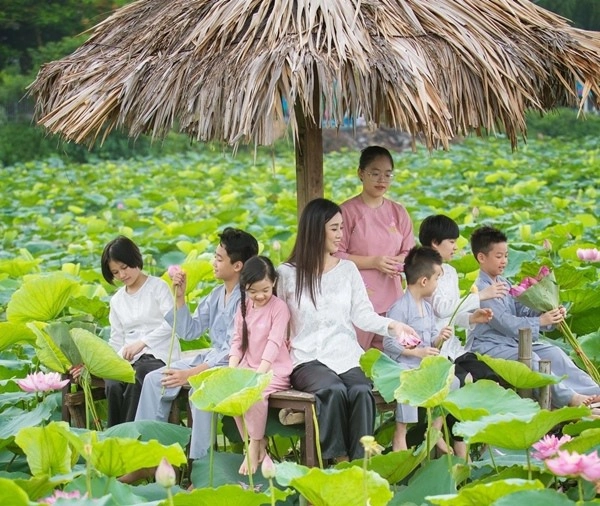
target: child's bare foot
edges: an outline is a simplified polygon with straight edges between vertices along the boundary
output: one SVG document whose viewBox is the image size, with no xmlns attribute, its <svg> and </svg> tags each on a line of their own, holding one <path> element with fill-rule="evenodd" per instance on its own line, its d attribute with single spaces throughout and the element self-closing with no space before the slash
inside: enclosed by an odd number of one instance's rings
<svg viewBox="0 0 600 506">
<path fill-rule="evenodd" d="M 452 448 L 448 447 L 445 440 L 441 438 L 437 441 L 436 446 L 437 450 L 443 454 L 454 454 L 454 452 Z"/>
<path fill-rule="evenodd" d="M 458 457 L 467 460 L 467 446 L 465 442 L 463 441 L 454 441 L 453 446 L 454 454 Z"/>
<path fill-rule="evenodd" d="M 239 469 L 239 473 L 243 475 L 254 474 L 264 458 L 266 454 L 266 445 L 267 441 L 264 438 L 260 440 L 251 439 L 248 448 L 248 452 L 243 461 Z"/>
<path fill-rule="evenodd" d="M 574 407 L 579 406 L 589 406 L 596 403 L 600 402 L 600 395 L 586 395 L 575 393 L 571 399 L 569 405 Z"/>
</svg>

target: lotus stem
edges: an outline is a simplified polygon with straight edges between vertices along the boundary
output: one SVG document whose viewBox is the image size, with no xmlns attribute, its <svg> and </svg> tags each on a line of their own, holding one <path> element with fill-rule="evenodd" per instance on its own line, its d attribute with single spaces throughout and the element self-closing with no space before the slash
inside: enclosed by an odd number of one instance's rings
<svg viewBox="0 0 600 506">
<path fill-rule="evenodd" d="M 318 419 L 316 413 L 315 405 L 312 403 L 312 414 L 315 433 L 315 443 L 318 461 L 320 469 L 323 469 L 323 463 L 321 450 L 320 439 L 320 432 L 319 428 Z"/>
<path fill-rule="evenodd" d="M 244 445 L 246 453 L 245 457 L 246 459 L 246 464 L 248 469 L 248 473 L 249 483 L 251 490 L 254 490 L 253 479 L 253 474 L 252 472 L 249 452 L 248 433 L 244 413 L 241 417 L 242 421 L 243 431 Z"/>
<path fill-rule="evenodd" d="M 171 337 L 168 358 L 166 366 L 167 370 L 171 368 L 172 355 L 176 333 L 177 311 L 177 285 L 173 285 L 172 289 L 173 299 L 173 320 Z M 161 389 L 161 396 L 163 396 L 165 392 L 165 388 L 164 384 Z"/>
<path fill-rule="evenodd" d="M 586 355 L 577 339 L 572 332 L 568 324 L 563 320 L 559 325 L 559 329 L 568 343 L 573 349 L 582 362 L 587 372 L 596 383 L 600 385 L 600 373 L 597 368 Z"/>
<path fill-rule="evenodd" d="M 446 418 L 446 417 L 442 408 L 443 435 L 448 451 L 447 455 L 449 470 L 450 474 L 452 471 L 452 447 L 450 441 L 450 436 Z"/>
<path fill-rule="evenodd" d="M 213 487 L 214 473 L 214 444 L 213 442 L 215 438 L 216 426 L 216 413 L 213 413 L 211 417 L 211 429 L 210 427 L 211 433 L 210 437 L 209 458 L 209 487 L 211 488 Z"/>
</svg>

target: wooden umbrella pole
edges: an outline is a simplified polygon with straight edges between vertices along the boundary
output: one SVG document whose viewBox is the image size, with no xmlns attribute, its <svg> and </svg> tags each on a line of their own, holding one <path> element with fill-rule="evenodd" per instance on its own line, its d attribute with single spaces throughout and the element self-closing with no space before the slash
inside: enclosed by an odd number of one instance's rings
<svg viewBox="0 0 600 506">
<path fill-rule="evenodd" d="M 320 122 L 320 91 L 318 79 L 315 72 L 312 100 L 312 115 L 304 109 L 300 99 L 296 99 L 295 108 L 295 113 L 297 125 L 297 138 L 295 142 L 298 218 L 306 203 L 315 198 L 323 196 L 323 153 L 322 130 Z"/>
</svg>

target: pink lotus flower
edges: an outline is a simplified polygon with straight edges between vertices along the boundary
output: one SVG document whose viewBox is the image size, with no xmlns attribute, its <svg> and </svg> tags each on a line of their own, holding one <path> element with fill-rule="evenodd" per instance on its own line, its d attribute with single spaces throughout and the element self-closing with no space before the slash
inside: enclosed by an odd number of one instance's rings
<svg viewBox="0 0 600 506">
<path fill-rule="evenodd" d="M 168 267 L 167 272 L 170 278 L 173 279 L 176 275 L 181 273 L 182 271 L 181 267 L 178 265 L 172 265 Z"/>
<path fill-rule="evenodd" d="M 60 374 L 56 372 L 49 373 L 37 372 L 28 375 L 25 379 L 15 380 L 21 389 L 27 392 L 43 392 L 63 389 L 62 388 L 69 383 L 69 379 L 61 380 Z"/>
<path fill-rule="evenodd" d="M 583 261 L 596 262 L 600 262 L 600 251 L 596 248 L 589 248 L 587 249 L 578 249 L 577 254 L 578 258 Z"/>
<path fill-rule="evenodd" d="M 175 471 L 171 465 L 165 457 L 163 457 L 155 473 L 155 477 L 156 483 L 166 488 L 169 488 L 175 485 L 176 479 Z"/>
<path fill-rule="evenodd" d="M 419 345 L 421 343 L 421 339 L 405 332 L 401 332 L 397 339 L 400 344 L 405 347 L 412 348 Z"/>
<path fill-rule="evenodd" d="M 592 453 L 583 456 L 584 463 L 584 467 L 580 475 L 585 479 L 591 482 L 595 482 L 600 480 L 600 458 L 596 450 Z"/>
<path fill-rule="evenodd" d="M 539 271 L 537 276 L 537 280 L 540 280 L 550 274 L 550 269 L 546 266 L 542 266 Z"/>
<path fill-rule="evenodd" d="M 532 453 L 533 457 L 539 460 L 544 460 L 556 455 L 560 446 L 572 439 L 570 435 L 563 435 L 560 439 L 553 435 L 546 435 L 538 442 L 532 445 L 536 451 Z"/>
<path fill-rule="evenodd" d="M 271 479 L 275 477 L 276 473 L 276 469 L 271 457 L 267 454 L 264 458 L 261 465 L 261 472 L 264 478 Z"/>
<path fill-rule="evenodd" d="M 545 460 L 545 464 L 552 473 L 559 476 L 578 476 L 585 468 L 585 462 L 580 454 L 576 452 L 571 453 L 567 451 L 562 451 L 558 450 L 555 458 Z"/>
<path fill-rule="evenodd" d="M 512 286 L 509 291 L 509 294 L 514 297 L 517 297 L 521 295 L 525 292 L 527 288 L 525 286 L 519 285 L 515 285 L 517 286 Z"/>
<path fill-rule="evenodd" d="M 48 504 L 53 505 L 59 499 L 82 499 L 81 493 L 76 490 L 72 492 L 66 492 L 59 490 L 55 490 L 53 495 L 41 500 L 40 503 L 43 504 Z M 84 498 L 85 498 L 87 494 L 82 497 Z"/>
</svg>

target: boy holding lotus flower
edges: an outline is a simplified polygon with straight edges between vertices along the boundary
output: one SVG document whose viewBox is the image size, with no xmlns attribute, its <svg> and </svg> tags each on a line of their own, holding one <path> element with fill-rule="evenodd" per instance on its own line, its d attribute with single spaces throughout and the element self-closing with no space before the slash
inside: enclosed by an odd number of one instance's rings
<svg viewBox="0 0 600 506">
<path fill-rule="evenodd" d="M 520 328 L 531 327 L 533 343 L 533 357 L 534 369 L 538 369 L 539 360 L 551 360 L 551 373 L 558 376 L 567 375 L 566 379 L 552 386 L 552 403 L 555 407 L 587 405 L 600 401 L 600 386 L 594 382 L 590 376 L 582 370 L 558 347 L 552 344 L 539 342 L 540 331 L 558 325 L 564 320 L 566 312 L 563 307 L 554 308 L 541 314 L 524 306 L 507 293 L 504 297 L 489 299 L 481 303 L 482 307 L 492 309 L 493 317 L 489 323 L 477 325 L 474 330 L 469 333 L 468 344 L 472 350 L 498 358 L 513 360 L 518 359 L 518 332 Z M 499 230 L 488 226 L 484 226 L 476 230 L 471 237 L 472 252 L 480 266 L 480 272 L 476 284 L 481 292 L 497 282 L 504 283 L 509 290 L 512 285 L 502 276 L 508 261 L 508 245 L 506 235 Z"/>
</svg>

